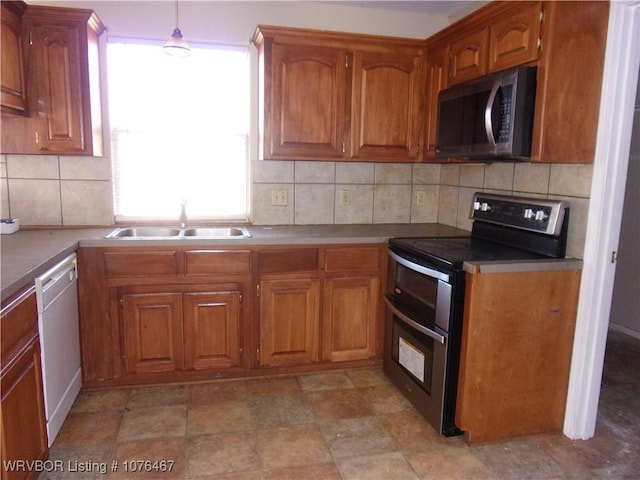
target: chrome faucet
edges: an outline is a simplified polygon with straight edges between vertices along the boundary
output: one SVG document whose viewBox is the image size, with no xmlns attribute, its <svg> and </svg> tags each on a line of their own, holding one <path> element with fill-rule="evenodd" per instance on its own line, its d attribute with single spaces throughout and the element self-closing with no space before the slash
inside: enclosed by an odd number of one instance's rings
<svg viewBox="0 0 640 480">
<path fill-rule="evenodd" d="M 186 228 L 187 224 L 187 220 L 186 209 L 187 201 L 182 199 L 181 204 L 181 211 L 179 219 L 180 224 L 181 228 Z"/>
</svg>

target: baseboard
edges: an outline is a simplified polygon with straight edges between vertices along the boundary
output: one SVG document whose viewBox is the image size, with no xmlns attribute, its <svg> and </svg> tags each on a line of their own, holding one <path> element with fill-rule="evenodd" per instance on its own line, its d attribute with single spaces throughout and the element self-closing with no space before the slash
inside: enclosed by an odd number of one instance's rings
<svg viewBox="0 0 640 480">
<path fill-rule="evenodd" d="M 640 331 L 631 329 L 627 327 L 617 324 L 613 323 L 609 323 L 609 328 L 616 331 L 623 333 L 639 340 L 640 340 Z"/>
</svg>

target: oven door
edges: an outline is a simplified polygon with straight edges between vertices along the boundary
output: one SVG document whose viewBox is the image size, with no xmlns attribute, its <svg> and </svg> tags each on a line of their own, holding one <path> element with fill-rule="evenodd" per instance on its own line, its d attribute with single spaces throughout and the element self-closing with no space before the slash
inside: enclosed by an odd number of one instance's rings
<svg viewBox="0 0 640 480">
<path fill-rule="evenodd" d="M 386 306 L 384 372 L 438 432 L 442 433 L 450 429 L 451 425 L 444 425 L 448 416 L 444 414 L 447 387 L 449 351 L 450 347 L 449 330 L 452 302 L 452 287 L 450 274 L 416 263 L 412 257 L 390 250 L 389 274 L 388 281 L 389 289 L 385 298 Z"/>
<path fill-rule="evenodd" d="M 386 374 L 411 402 L 415 407 L 439 433 L 443 433 L 443 418 L 444 396 L 448 341 L 448 335 L 437 327 L 433 329 L 418 323 L 412 313 L 393 301 L 391 297 L 386 297 L 386 342 L 384 368 Z"/>
</svg>

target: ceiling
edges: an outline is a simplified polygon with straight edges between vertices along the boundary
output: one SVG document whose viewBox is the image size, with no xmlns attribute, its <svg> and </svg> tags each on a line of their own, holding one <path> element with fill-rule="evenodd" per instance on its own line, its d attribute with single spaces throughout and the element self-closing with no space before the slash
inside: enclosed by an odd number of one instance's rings
<svg viewBox="0 0 640 480">
<path fill-rule="evenodd" d="M 348 4 L 352 6 L 357 6 L 365 8 L 374 8 L 424 14 L 439 15 L 448 17 L 468 7 L 475 0 L 441 0 L 437 1 L 423 0 L 398 0 L 394 1 L 372 0 L 368 1 L 346 0 L 341 1 L 333 1 L 329 3 L 344 4 Z"/>
</svg>

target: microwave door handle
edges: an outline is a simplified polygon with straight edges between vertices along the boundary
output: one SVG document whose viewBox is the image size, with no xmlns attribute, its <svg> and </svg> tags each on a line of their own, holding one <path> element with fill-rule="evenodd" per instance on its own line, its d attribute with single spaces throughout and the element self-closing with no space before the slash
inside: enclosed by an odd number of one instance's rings
<svg viewBox="0 0 640 480">
<path fill-rule="evenodd" d="M 486 106 L 484 115 L 485 125 L 485 129 L 488 140 L 491 145 L 495 147 L 496 142 L 494 137 L 492 120 L 493 106 L 496 96 L 500 88 L 500 83 L 496 81 L 490 93 Z"/>
<path fill-rule="evenodd" d="M 391 312 L 395 315 L 403 322 L 409 326 L 422 333 L 428 336 L 436 341 L 441 344 L 445 344 L 445 337 L 421 325 L 413 320 L 403 313 L 393 304 L 389 298 L 385 297 L 384 298 L 387 306 Z"/>
</svg>

